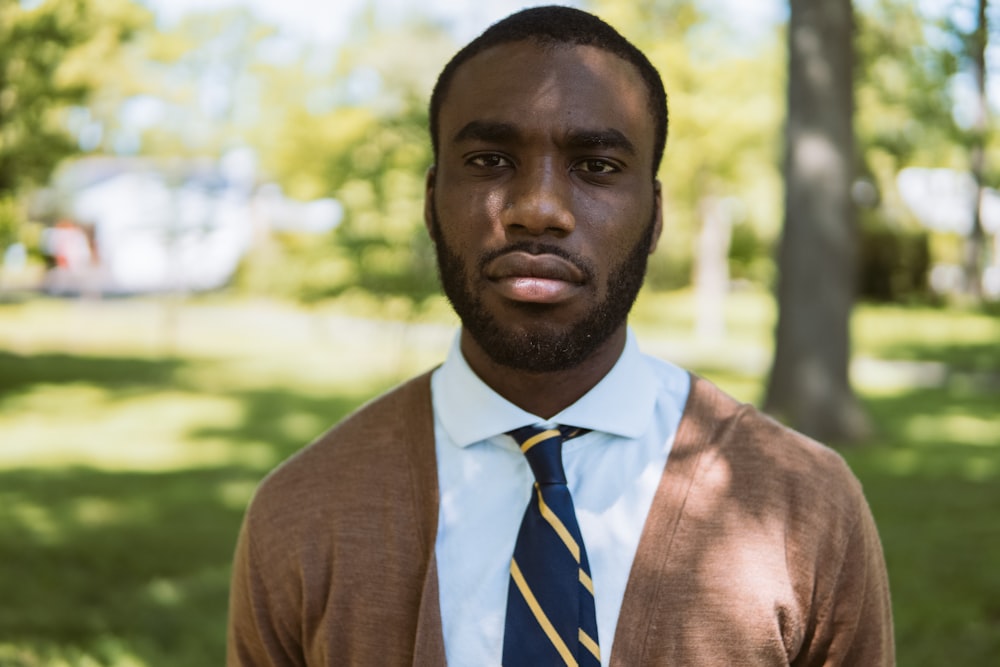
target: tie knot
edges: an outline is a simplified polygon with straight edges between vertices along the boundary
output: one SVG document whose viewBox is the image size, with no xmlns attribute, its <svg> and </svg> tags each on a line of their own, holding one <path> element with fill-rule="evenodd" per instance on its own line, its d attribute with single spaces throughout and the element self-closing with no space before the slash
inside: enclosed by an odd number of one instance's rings
<svg viewBox="0 0 1000 667">
<path fill-rule="evenodd" d="M 567 484 L 562 461 L 562 445 L 565 440 L 584 434 L 587 430 L 569 426 L 560 426 L 553 428 L 527 426 L 508 432 L 518 443 L 526 457 L 538 484 Z"/>
</svg>

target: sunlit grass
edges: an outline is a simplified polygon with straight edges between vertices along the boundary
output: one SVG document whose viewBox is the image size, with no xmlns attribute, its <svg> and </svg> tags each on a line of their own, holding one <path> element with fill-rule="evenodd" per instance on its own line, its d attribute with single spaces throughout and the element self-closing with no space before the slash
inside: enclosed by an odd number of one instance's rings
<svg viewBox="0 0 1000 667">
<path fill-rule="evenodd" d="M 391 319 L 406 309 L 363 302 L 302 309 L 290 305 L 211 298 L 179 302 L 161 299 L 83 303 L 44 300 L 0 306 L 0 657 L 2 666 L 42 665 L 139 667 L 206 666 L 222 664 L 229 562 L 242 511 L 261 475 L 373 394 L 440 361 L 452 339 L 454 319 L 439 302 L 402 324 Z M 854 317 L 855 383 L 879 430 L 870 442 L 843 452 L 863 483 L 882 533 L 892 581 L 901 665 L 988 664 L 1000 651 L 1000 460 L 1000 319 L 970 311 L 862 306 Z M 775 315 L 773 300 L 762 292 L 744 291 L 729 296 L 722 338 L 698 336 L 693 293 L 642 294 L 633 319 L 643 349 L 697 371 L 743 400 L 758 402 L 769 362 Z"/>
<path fill-rule="evenodd" d="M 61 387 L 39 386 L 9 402 L 0 418 L 5 444 L 0 451 L 0 466 L 30 461 L 33 466 L 85 465 L 104 469 L 163 470 L 224 464 L 253 453 L 240 451 L 224 438 L 195 437 L 192 433 L 205 428 L 233 428 L 241 422 L 243 406 L 237 399 L 176 391 L 159 391 L 118 399 L 98 387 L 75 384 Z M 274 462 L 268 457 L 261 462 L 265 465 Z"/>
<path fill-rule="evenodd" d="M 856 348 L 862 353 L 885 358 L 921 358 L 922 354 L 960 351 L 967 354 L 977 352 L 984 346 L 996 347 L 1000 342 L 1000 318 L 972 310 L 952 309 L 909 308 L 897 306 L 882 306 L 862 305 L 854 315 L 852 332 Z M 996 368 L 999 355 L 987 353 L 977 357 L 962 357 L 962 361 L 976 361 Z"/>
</svg>

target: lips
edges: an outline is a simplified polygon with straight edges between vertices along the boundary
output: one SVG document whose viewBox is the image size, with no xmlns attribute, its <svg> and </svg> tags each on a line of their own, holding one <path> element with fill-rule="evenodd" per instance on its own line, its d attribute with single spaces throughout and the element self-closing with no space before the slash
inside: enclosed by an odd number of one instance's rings
<svg viewBox="0 0 1000 667">
<path fill-rule="evenodd" d="M 503 255 L 489 262 L 485 268 L 485 275 L 503 296 L 514 301 L 529 303 L 554 304 L 570 298 L 573 294 L 585 281 L 584 273 L 571 262 L 559 256 L 551 254 L 532 254 L 521 251 L 515 251 Z"/>
</svg>

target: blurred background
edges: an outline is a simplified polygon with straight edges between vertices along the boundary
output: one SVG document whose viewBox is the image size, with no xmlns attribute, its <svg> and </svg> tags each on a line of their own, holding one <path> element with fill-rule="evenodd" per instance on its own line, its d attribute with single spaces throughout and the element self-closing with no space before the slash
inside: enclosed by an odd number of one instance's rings
<svg viewBox="0 0 1000 667">
<path fill-rule="evenodd" d="M 0 666 L 206 666 L 223 664 L 229 563 L 243 510 L 261 476 L 373 394 L 440 361 L 458 324 L 437 290 L 434 257 L 422 223 L 424 174 L 431 161 L 425 104 L 438 71 L 456 49 L 492 22 L 532 2 L 454 0 L 0 0 Z M 632 320 L 645 350 L 677 362 L 840 450 L 862 481 L 879 524 L 889 564 L 900 665 L 993 665 L 1000 652 L 1000 198 L 1000 146 L 992 120 L 1000 102 L 1000 9 L 983 0 L 580 0 L 646 51 L 665 79 L 671 107 L 670 136 L 662 170 L 666 227 Z"/>
</svg>

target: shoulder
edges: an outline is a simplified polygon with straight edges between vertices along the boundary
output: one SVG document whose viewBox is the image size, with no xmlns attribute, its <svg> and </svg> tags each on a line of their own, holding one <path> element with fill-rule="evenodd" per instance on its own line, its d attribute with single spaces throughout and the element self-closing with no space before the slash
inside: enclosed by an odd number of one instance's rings
<svg viewBox="0 0 1000 667">
<path fill-rule="evenodd" d="M 875 526 L 858 481 L 839 453 L 781 424 L 749 405 L 740 403 L 704 379 L 692 376 L 690 396 L 661 483 L 661 503 L 654 507 L 656 544 L 666 546 L 648 568 L 671 576 L 671 593 L 696 623 L 730 639 L 711 646 L 745 658 L 746 645 L 769 646 L 797 664 L 889 664 L 876 656 L 891 655 L 891 625 L 884 563 Z M 850 654 L 858 645 L 865 649 L 860 659 L 834 657 Z M 705 648 L 691 645 L 692 652 Z"/>
<path fill-rule="evenodd" d="M 291 531 L 296 526 L 307 528 L 316 519 L 336 521 L 338 516 L 349 513 L 373 499 L 390 498 L 424 480 L 414 479 L 433 469 L 433 417 L 431 407 L 429 374 L 424 374 L 392 389 L 360 407 L 317 439 L 275 468 L 259 485 L 247 511 L 246 521 L 249 527 L 265 530 Z"/>
<path fill-rule="evenodd" d="M 305 664 L 322 655 L 398 656 L 388 661 L 401 664 L 412 652 L 415 617 L 410 614 L 420 603 L 433 548 L 437 503 L 436 469 L 428 374 L 408 382 L 367 403 L 274 470 L 261 482 L 246 512 L 234 558 L 230 610 L 230 656 L 239 651 L 253 652 L 255 663 Z M 377 658 L 360 658 L 361 663 L 376 664 Z M 371 632 L 375 627 L 388 628 L 388 634 Z"/>
<path fill-rule="evenodd" d="M 776 477 L 786 484 L 796 481 L 806 486 L 822 489 L 843 487 L 845 491 L 858 491 L 860 486 L 841 455 L 831 448 L 784 425 L 750 405 L 739 402 L 706 380 L 694 376 L 685 417 L 691 435 L 713 454 L 731 462 L 737 469 L 761 474 L 765 477 Z"/>
<path fill-rule="evenodd" d="M 781 424 L 752 406 L 738 402 L 704 379 L 694 377 L 688 403 L 677 442 L 698 459 L 692 490 L 710 491 L 712 496 L 724 491 L 730 508 L 741 515 L 780 520 L 789 537 L 809 535 L 842 544 L 869 513 L 861 485 L 842 457 L 834 450 Z"/>
</svg>

